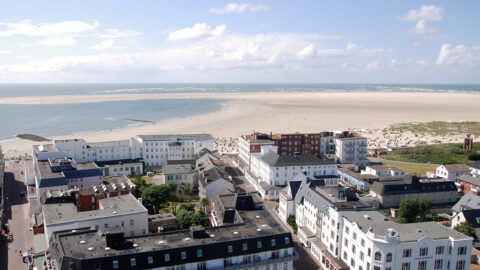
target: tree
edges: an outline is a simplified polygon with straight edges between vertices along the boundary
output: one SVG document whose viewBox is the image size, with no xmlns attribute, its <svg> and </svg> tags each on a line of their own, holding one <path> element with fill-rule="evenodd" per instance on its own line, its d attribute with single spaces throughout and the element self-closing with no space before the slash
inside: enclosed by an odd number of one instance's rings
<svg viewBox="0 0 480 270">
<path fill-rule="evenodd" d="M 454 227 L 454 231 L 455 230 L 468 236 L 473 237 L 476 242 L 477 238 L 476 232 L 472 225 L 466 222 L 464 222 Z"/>
<path fill-rule="evenodd" d="M 175 182 L 169 182 L 168 185 L 168 187 L 170 191 L 170 199 L 172 202 L 173 212 L 175 215 L 176 211 L 177 195 L 177 183 Z"/>
<path fill-rule="evenodd" d="M 415 222 L 417 217 L 419 213 L 419 204 L 418 200 L 414 200 L 404 199 L 406 200 L 401 201 L 398 213 L 399 220 L 402 222 L 410 223 Z"/>
<path fill-rule="evenodd" d="M 199 210 L 200 211 L 196 211 L 192 216 L 192 226 L 196 226 L 200 225 L 201 226 L 205 226 L 208 220 L 207 216 L 206 215 L 203 211 Z"/>
<path fill-rule="evenodd" d="M 178 211 L 179 210 L 184 210 L 193 212 L 194 210 L 194 205 L 190 203 L 184 203 L 180 204 Z"/>
<path fill-rule="evenodd" d="M 185 209 L 180 208 L 177 212 L 176 215 L 178 219 L 179 223 L 180 229 L 189 229 L 192 224 L 192 217 L 193 211 L 189 211 Z"/>
<path fill-rule="evenodd" d="M 170 190 L 167 186 L 163 185 L 154 185 L 146 188 L 142 193 L 142 199 L 146 202 L 148 202 L 152 204 L 155 215 L 156 213 L 157 215 L 160 205 L 167 202 L 170 197 Z"/>
<path fill-rule="evenodd" d="M 296 223 L 296 219 L 295 216 L 291 215 L 290 215 L 287 220 L 287 222 L 292 228 L 295 232 L 297 231 L 298 227 Z"/>
<path fill-rule="evenodd" d="M 180 190 L 181 190 L 183 195 L 187 195 L 187 193 L 190 193 L 191 187 L 190 183 L 181 183 L 180 186 Z"/>
<path fill-rule="evenodd" d="M 432 205 L 431 206 L 431 201 L 427 199 L 423 199 L 419 201 L 418 207 L 418 215 L 420 216 L 420 220 L 425 222 L 427 214 L 430 212 Z"/>
<path fill-rule="evenodd" d="M 149 185 L 147 185 L 145 181 L 142 177 L 143 176 L 138 175 L 134 175 L 131 179 L 132 181 L 136 186 L 137 190 L 137 194 L 140 198 L 142 195 L 142 194 L 144 191 Z"/>
<path fill-rule="evenodd" d="M 210 202 L 208 198 L 202 198 L 200 202 L 200 204 L 203 208 L 203 209 L 206 214 L 207 210 L 206 208 L 210 203 Z"/>
</svg>

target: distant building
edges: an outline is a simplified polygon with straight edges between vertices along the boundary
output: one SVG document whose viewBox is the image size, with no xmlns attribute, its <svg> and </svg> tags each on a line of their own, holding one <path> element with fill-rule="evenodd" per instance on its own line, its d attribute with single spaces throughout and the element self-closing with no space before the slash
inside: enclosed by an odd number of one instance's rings
<svg viewBox="0 0 480 270">
<path fill-rule="evenodd" d="M 475 162 L 469 166 L 470 168 L 470 175 L 474 177 L 480 177 L 480 161 L 477 161 Z"/>
<path fill-rule="evenodd" d="M 464 209 L 454 215 L 451 221 L 451 227 L 452 229 L 461 224 L 466 222 L 467 223 L 471 225 L 474 229 L 476 233 L 477 237 L 480 237 L 480 209 Z"/>
<path fill-rule="evenodd" d="M 104 161 L 96 161 L 95 163 L 102 171 L 103 177 L 116 176 L 131 176 L 132 174 L 139 175 L 143 175 L 144 173 L 142 160 L 138 159 L 134 160 L 126 160 Z"/>
<path fill-rule="evenodd" d="M 220 192 L 226 189 L 231 191 L 235 191 L 235 186 L 231 178 L 226 171 L 216 167 L 205 171 L 204 171 L 199 174 L 199 194 L 200 198 L 212 198 Z"/>
<path fill-rule="evenodd" d="M 45 160 L 38 160 L 34 163 L 35 177 L 35 182 L 37 193 L 37 197 L 40 198 L 43 193 L 48 190 L 64 190 L 73 188 L 77 188 L 101 185 L 103 180 L 102 173 L 99 167 L 94 162 L 78 163 L 75 160 L 67 158 L 49 158 Z"/>
<path fill-rule="evenodd" d="M 479 177 L 475 177 L 468 175 L 461 175 L 456 178 L 456 180 L 455 184 L 458 188 L 458 192 L 463 194 L 472 193 L 477 195 L 480 194 L 480 179 Z"/>
<path fill-rule="evenodd" d="M 445 179 L 421 179 L 414 175 L 412 176 L 407 176 L 401 180 L 378 181 L 373 183 L 370 189 L 370 194 L 379 200 L 381 205 L 386 208 L 394 207 L 398 207 L 403 199 L 429 199 L 432 204 L 436 204 L 455 203 L 457 196 L 457 190 L 455 186 L 455 182 Z"/>
<path fill-rule="evenodd" d="M 88 143 L 84 140 L 79 139 L 67 140 L 56 140 L 53 144 L 34 146 L 34 155 L 54 155 L 58 155 L 70 157 L 81 163 L 97 161 L 98 162 L 142 159 L 147 167 L 158 167 L 164 165 L 170 160 L 178 160 L 193 159 L 195 154 L 202 149 L 206 148 L 213 151 L 214 138 L 209 134 L 180 134 L 176 135 L 139 135 L 129 140 Z"/>
<path fill-rule="evenodd" d="M 455 215 L 460 212 L 464 210 L 480 209 L 480 196 L 474 194 L 468 193 L 466 193 L 452 208 L 453 215 Z"/>
<path fill-rule="evenodd" d="M 371 166 L 366 166 L 366 169 L 361 173 L 363 174 L 372 175 L 376 176 L 381 179 L 385 180 L 400 179 L 405 177 L 406 175 L 406 170 L 395 167 L 391 167 L 382 165 L 375 165 Z"/>
<path fill-rule="evenodd" d="M 436 170 L 436 176 L 439 177 L 445 178 L 454 181 L 458 177 L 462 175 L 469 175 L 470 173 L 470 168 L 468 165 L 462 164 L 449 164 L 445 165 L 440 165 Z"/>
<path fill-rule="evenodd" d="M 150 233 L 158 233 L 167 231 L 178 230 L 179 228 L 179 223 L 177 217 L 171 213 L 160 213 L 162 214 L 158 214 L 150 215 L 148 217 L 148 228 Z"/>
<path fill-rule="evenodd" d="M 186 163 L 181 162 L 181 163 L 163 165 L 161 174 L 155 175 L 152 179 L 152 183 L 155 185 L 167 184 L 174 181 L 179 187 L 181 183 L 186 183 L 191 185 L 191 187 L 196 184 L 197 180 L 196 175 L 197 177 L 194 166 L 189 162 L 184 162 Z"/>
<path fill-rule="evenodd" d="M 367 138 L 355 135 L 349 132 L 342 132 L 335 137 L 335 154 L 339 163 L 351 163 L 364 167 L 368 164 L 367 153 Z"/>
<path fill-rule="evenodd" d="M 57 232 L 52 235 L 48 258 L 45 263 L 58 270 L 79 269 L 169 269 L 246 269 L 250 270 L 263 269 L 293 270 L 293 261 L 298 258 L 290 231 L 281 224 L 268 209 L 263 207 L 261 198 L 257 194 L 227 195 L 215 200 L 215 207 L 217 213 L 222 216 L 234 217 L 230 226 L 205 227 L 192 227 L 188 230 L 182 230 L 165 233 L 145 235 L 134 237 L 126 237 L 122 231 L 111 227 L 104 234 L 88 228 L 79 229 L 75 232 L 69 231 Z M 255 197 L 249 200 L 248 196 Z"/>
<path fill-rule="evenodd" d="M 69 203 L 47 204 L 43 205 L 43 221 L 45 228 L 45 234 L 48 240 L 54 232 L 68 230 L 73 230 L 86 227 L 91 227 L 97 230 L 105 231 L 111 228 L 117 227 L 122 229 L 125 235 L 131 236 L 142 235 L 146 234 L 148 229 L 147 222 L 148 210 L 131 194 L 121 196 L 108 198 L 99 201 L 99 209 L 88 211 L 78 211 L 75 203 Z"/>
<path fill-rule="evenodd" d="M 350 169 L 349 167 L 341 165 L 338 169 L 338 175 L 340 176 L 340 180 L 345 184 L 354 188 L 360 191 L 368 191 L 373 183 L 379 180 L 379 177 L 375 175 L 363 173 L 358 173 Z"/>
</svg>

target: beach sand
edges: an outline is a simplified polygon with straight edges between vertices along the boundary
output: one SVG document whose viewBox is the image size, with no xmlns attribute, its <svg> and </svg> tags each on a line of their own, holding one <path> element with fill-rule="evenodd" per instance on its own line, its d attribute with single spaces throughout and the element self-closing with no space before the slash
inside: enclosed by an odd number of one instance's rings
<svg viewBox="0 0 480 270">
<path fill-rule="evenodd" d="M 331 92 L 329 93 L 247 93 L 225 94 L 149 94 L 127 95 L 105 95 L 11 98 L 0 98 L 0 104 L 43 104 L 108 101 L 117 100 L 187 98 L 205 98 L 228 99 L 218 111 L 206 114 L 180 118 L 175 118 L 158 121 L 153 124 L 89 133 L 50 137 L 50 139 L 61 139 L 82 138 L 90 142 L 128 139 L 137 135 L 187 133 L 210 133 L 221 140 L 220 146 L 224 145 L 224 151 L 235 150 L 227 145 L 241 134 L 248 134 L 254 131 L 280 133 L 309 132 L 318 132 L 326 130 L 341 130 L 366 129 L 363 135 L 377 141 L 372 147 L 381 145 L 382 136 L 382 129 L 394 123 L 408 122 L 447 121 L 480 121 L 480 94 L 458 93 L 439 93 L 409 92 L 405 93 L 379 92 Z M 17 139 L 0 143 L 5 155 L 9 157 L 27 153 L 31 155 L 31 146 L 40 143 Z M 436 139 L 428 137 L 425 141 L 430 142 Z M 455 137 L 454 142 L 462 137 Z"/>
</svg>

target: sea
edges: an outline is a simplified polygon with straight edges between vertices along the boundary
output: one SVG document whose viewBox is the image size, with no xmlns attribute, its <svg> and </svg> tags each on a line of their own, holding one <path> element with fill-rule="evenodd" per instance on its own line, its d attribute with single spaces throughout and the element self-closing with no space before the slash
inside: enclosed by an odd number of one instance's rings
<svg viewBox="0 0 480 270">
<path fill-rule="evenodd" d="M 18 134 L 33 134 L 45 137 L 56 135 L 80 134 L 95 131 L 109 130 L 131 126 L 147 124 L 151 122 L 176 117 L 184 117 L 213 112 L 220 109 L 226 100 L 214 99 L 158 99 L 154 100 L 139 100 L 111 101 L 88 103 L 51 104 L 0 104 L 1 127 L 0 132 L 0 141 L 11 140 Z M 465 84 L 331 84 L 0 84 L 0 97 L 43 97 L 47 99 L 52 96 L 75 95 L 143 94 L 182 93 L 235 93 L 300 92 L 457 92 L 480 93 L 480 85 Z"/>
</svg>

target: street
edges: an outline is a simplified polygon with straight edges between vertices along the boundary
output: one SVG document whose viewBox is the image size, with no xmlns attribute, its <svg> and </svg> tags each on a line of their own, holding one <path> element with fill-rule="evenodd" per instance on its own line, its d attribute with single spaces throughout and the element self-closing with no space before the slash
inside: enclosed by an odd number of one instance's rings
<svg viewBox="0 0 480 270">
<path fill-rule="evenodd" d="M 28 269 L 28 264 L 23 262 L 21 254 L 30 250 L 33 246 L 33 234 L 30 230 L 30 223 L 29 208 L 27 200 L 27 192 L 25 182 L 25 178 L 22 172 L 24 167 L 22 163 L 16 163 L 13 161 L 6 161 L 5 166 L 5 186 L 4 194 L 5 200 L 5 213 L 4 222 L 8 224 L 13 236 L 13 242 L 8 245 L 8 249 L 4 246 L 2 246 L 2 257 L 0 261 L 0 270 L 15 269 Z M 20 195 L 21 191 L 25 192 L 23 196 Z"/>
</svg>

